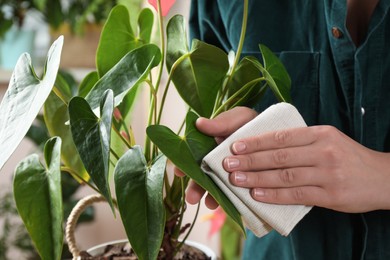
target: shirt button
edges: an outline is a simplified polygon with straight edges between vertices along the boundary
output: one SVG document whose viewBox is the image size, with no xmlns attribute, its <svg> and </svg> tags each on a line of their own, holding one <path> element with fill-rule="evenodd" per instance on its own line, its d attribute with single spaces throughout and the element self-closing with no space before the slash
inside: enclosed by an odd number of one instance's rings
<svg viewBox="0 0 390 260">
<path fill-rule="evenodd" d="M 342 31 L 337 27 L 332 27 L 332 34 L 334 37 L 334 38 L 338 39 L 342 37 L 343 35 Z"/>
<path fill-rule="evenodd" d="M 361 113 L 363 117 L 365 113 L 365 111 L 364 107 L 361 107 Z"/>
</svg>

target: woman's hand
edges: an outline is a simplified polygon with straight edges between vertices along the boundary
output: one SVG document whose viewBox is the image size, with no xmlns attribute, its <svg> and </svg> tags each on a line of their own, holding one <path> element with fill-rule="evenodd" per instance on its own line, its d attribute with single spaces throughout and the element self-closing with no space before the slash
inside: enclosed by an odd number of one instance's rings
<svg viewBox="0 0 390 260">
<path fill-rule="evenodd" d="M 248 108 L 242 107 L 237 107 L 221 114 L 213 119 L 199 118 L 196 122 L 196 127 L 202 132 L 208 135 L 215 137 L 217 144 L 221 142 L 227 137 L 238 129 L 243 125 L 253 119 L 257 115 L 256 111 Z M 205 194 L 205 190 L 195 183 L 196 182 L 191 181 L 187 190 L 186 195 L 186 199 L 188 203 L 193 204 L 198 203 Z M 208 194 L 205 199 L 205 203 L 207 207 L 211 209 L 215 209 L 218 205 L 216 201 Z M 177 168 L 175 168 L 174 171 L 176 175 L 181 176 L 185 175 Z"/>
<path fill-rule="evenodd" d="M 283 130 L 243 139 L 234 143 L 231 148 L 235 155 L 225 159 L 223 165 L 226 171 L 230 172 L 230 180 L 232 184 L 242 187 L 251 188 L 251 194 L 254 199 L 265 203 L 314 205 L 344 212 L 364 212 L 381 209 L 390 209 L 390 154 L 382 153 L 371 150 L 359 144 L 332 126 L 314 126 L 310 127 Z"/>
</svg>

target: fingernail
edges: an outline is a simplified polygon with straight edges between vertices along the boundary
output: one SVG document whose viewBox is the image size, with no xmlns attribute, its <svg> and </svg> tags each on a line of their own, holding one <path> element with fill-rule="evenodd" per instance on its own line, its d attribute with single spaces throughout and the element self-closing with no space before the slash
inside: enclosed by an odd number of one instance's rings
<svg viewBox="0 0 390 260">
<path fill-rule="evenodd" d="M 236 172 L 235 174 L 234 172 L 234 179 L 236 183 L 245 183 L 247 179 L 247 178 L 246 174 L 244 174 L 240 172 Z"/>
<path fill-rule="evenodd" d="M 264 197 L 265 193 L 263 189 L 257 189 L 259 188 L 253 190 L 255 198 L 256 197 Z"/>
<path fill-rule="evenodd" d="M 227 166 L 229 169 L 233 169 L 239 166 L 240 164 L 239 160 L 234 158 L 227 158 L 226 160 Z"/>
<path fill-rule="evenodd" d="M 245 143 L 243 142 L 237 142 L 233 144 L 232 148 L 234 152 L 242 152 L 246 150 L 246 148 L 247 148 Z"/>
</svg>

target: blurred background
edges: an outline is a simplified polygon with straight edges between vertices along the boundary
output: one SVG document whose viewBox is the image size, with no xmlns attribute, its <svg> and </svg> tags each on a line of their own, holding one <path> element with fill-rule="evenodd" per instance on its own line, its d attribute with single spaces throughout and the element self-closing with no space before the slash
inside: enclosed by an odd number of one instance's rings
<svg viewBox="0 0 390 260">
<path fill-rule="evenodd" d="M 4 95 L 14 67 L 19 56 L 25 52 L 31 53 L 33 66 L 41 71 L 45 60 L 47 51 L 51 43 L 60 35 L 64 35 L 64 46 L 62 54 L 61 68 L 76 84 L 89 72 L 95 67 L 95 53 L 103 24 L 111 8 L 118 3 L 128 4 L 133 13 L 137 14 L 141 8 L 149 6 L 146 0 L 111 0 L 107 1 L 91 0 L 55 0 L 51 1 L 33 0 L 26 1 L 18 0 L 0 0 L 0 99 Z M 14 154 L 0 172 L 0 259 L 37 259 L 34 250 L 14 207 L 12 192 L 12 179 L 15 166 L 23 158 L 35 151 L 40 152 L 42 142 L 45 138 L 45 129 L 40 128 L 39 119 L 29 137 L 23 141 Z M 106 205 L 97 204 L 83 215 L 82 222 L 77 228 L 76 237 L 80 249 L 87 249 L 95 245 L 113 240 L 125 238 L 125 233 L 119 219 L 115 219 Z M 221 232 L 218 228 L 218 213 L 209 210 L 202 205 L 198 219 L 189 239 L 205 244 L 215 251 L 222 258 Z M 186 108 L 176 93 L 171 93 L 168 103 L 167 112 L 170 116 L 163 119 L 163 123 L 170 126 L 178 125 L 186 112 Z M 147 116 L 147 94 L 144 102 L 139 102 L 134 112 L 137 117 L 132 126 L 137 140 L 144 140 L 144 127 Z M 82 196 L 93 192 L 87 187 L 78 188 L 78 184 L 72 185 L 72 179 L 64 176 L 63 182 L 69 187 L 64 192 L 64 201 L 70 207 Z M 165 21 L 174 14 L 179 13 L 188 19 L 190 0 L 177 0 Z M 185 221 L 191 223 L 197 207 L 189 205 Z M 233 241 L 234 247 L 240 246 L 241 241 Z M 210 228 L 213 222 L 214 228 Z"/>
</svg>

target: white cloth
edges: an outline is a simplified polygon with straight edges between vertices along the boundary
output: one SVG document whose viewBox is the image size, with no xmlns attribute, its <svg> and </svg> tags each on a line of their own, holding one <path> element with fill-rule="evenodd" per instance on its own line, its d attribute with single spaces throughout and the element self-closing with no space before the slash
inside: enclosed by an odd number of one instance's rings
<svg viewBox="0 0 390 260">
<path fill-rule="evenodd" d="M 258 202 L 252 199 L 248 188 L 237 187 L 232 185 L 229 181 L 229 174 L 223 169 L 222 162 L 225 157 L 232 155 L 230 147 L 234 141 L 246 137 L 255 136 L 267 132 L 289 128 L 306 127 L 305 122 L 295 107 L 287 103 L 279 103 L 270 107 L 235 132 L 208 154 L 204 158 L 202 162 L 202 168 L 222 190 L 235 206 L 240 213 L 244 223 L 255 235 L 259 237 L 263 236 L 274 229 L 282 235 L 287 236 L 299 221 L 310 211 L 311 207 L 302 205 L 283 205 L 269 204 Z"/>
</svg>

